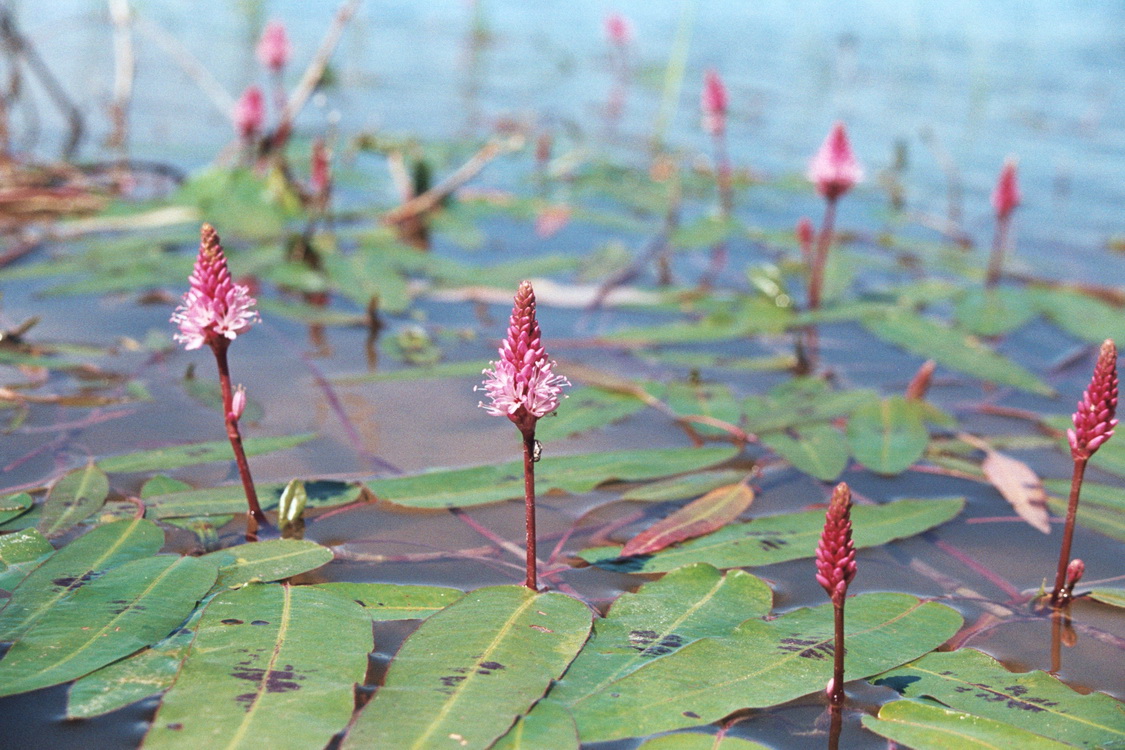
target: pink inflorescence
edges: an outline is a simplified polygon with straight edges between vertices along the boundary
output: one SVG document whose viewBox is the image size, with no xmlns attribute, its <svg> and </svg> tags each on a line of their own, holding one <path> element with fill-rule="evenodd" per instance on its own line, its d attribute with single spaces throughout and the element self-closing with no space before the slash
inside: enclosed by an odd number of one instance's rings
<svg viewBox="0 0 1125 750">
<path fill-rule="evenodd" d="M 188 350 L 200 348 L 203 344 L 214 345 L 234 339 L 260 318 L 253 308 L 257 301 L 249 295 L 249 289 L 232 281 L 219 237 L 212 226 L 203 224 L 199 252 L 190 280 L 190 288 L 170 319 L 180 328 L 173 338 Z"/>
<path fill-rule="evenodd" d="M 264 101 L 261 89 L 256 86 L 252 85 L 245 90 L 236 103 L 233 117 L 237 131 L 243 139 L 249 139 L 261 130 L 265 118 Z"/>
<path fill-rule="evenodd" d="M 273 72 L 278 73 L 284 68 L 290 58 L 291 48 L 284 23 L 274 20 L 266 24 L 256 49 L 257 57 L 261 64 Z"/>
<path fill-rule="evenodd" d="M 1021 195 L 1017 180 L 1017 161 L 1010 156 L 1005 162 L 991 197 L 991 203 L 998 218 L 1006 219 L 1021 202 Z"/>
<path fill-rule="evenodd" d="M 838 604 L 844 600 L 849 583 L 854 577 L 857 570 L 850 517 L 851 493 L 846 483 L 840 483 L 834 490 L 826 515 L 825 525 L 816 552 L 816 579 L 827 592 L 833 603 Z"/>
<path fill-rule="evenodd" d="M 541 344 L 541 333 L 536 318 L 536 305 L 534 292 L 530 281 L 523 281 L 515 297 L 507 336 L 499 349 L 500 359 L 492 363 L 493 369 L 484 370 L 485 378 L 483 385 L 476 388 L 486 392 L 491 402 L 479 404 L 491 415 L 509 417 L 521 430 L 532 429 L 539 418 L 555 410 L 559 405 L 562 387 L 571 385 L 566 378 L 553 373 L 553 366 Z"/>
<path fill-rule="evenodd" d="M 612 13 L 605 17 L 605 30 L 607 38 L 611 44 L 621 47 L 627 46 L 632 41 L 633 35 L 633 28 L 629 19 L 621 14 L 617 13 Z"/>
<path fill-rule="evenodd" d="M 843 122 L 837 122 L 816 154 L 810 162 L 807 174 L 809 180 L 815 184 L 819 193 L 830 201 L 843 195 L 863 178 L 863 172 L 851 148 Z"/>
<path fill-rule="evenodd" d="M 1114 341 L 1107 339 L 1101 346 L 1099 355 L 1091 381 L 1073 415 L 1074 428 L 1067 432 L 1073 458 L 1078 459 L 1088 459 L 1112 434 L 1117 423 L 1115 412 L 1118 399 L 1117 353 Z"/>
<path fill-rule="evenodd" d="M 724 84 L 718 73 L 713 70 L 708 70 L 705 76 L 704 84 L 701 95 L 701 109 L 703 116 L 703 128 L 712 135 L 718 135 L 724 132 L 728 105 L 728 95 Z"/>
</svg>

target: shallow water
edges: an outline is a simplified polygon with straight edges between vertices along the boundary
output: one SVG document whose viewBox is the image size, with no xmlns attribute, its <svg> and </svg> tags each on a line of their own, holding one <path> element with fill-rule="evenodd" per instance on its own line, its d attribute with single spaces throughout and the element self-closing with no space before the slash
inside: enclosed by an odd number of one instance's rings
<svg viewBox="0 0 1125 750">
<path fill-rule="evenodd" d="M 902 236 L 935 240 L 935 232 L 890 216 L 874 178 L 890 162 L 896 140 L 908 144 L 907 205 L 919 215 L 946 217 L 948 186 L 936 151 L 947 151 L 963 182 L 963 220 L 981 263 L 992 234 L 988 194 L 1005 155 L 1019 154 L 1024 203 L 1017 215 L 1018 250 L 1012 268 L 1039 276 L 1121 285 L 1125 258 L 1105 248 L 1120 233 L 1125 127 L 1116 81 L 1125 64 L 1124 10 L 1114 3 L 1057 3 L 1041 0 L 1006 9 L 973 4 L 713 2 L 697 6 L 684 91 L 664 140 L 689 156 L 710 152 L 697 126 L 696 88 L 705 67 L 720 69 L 731 90 L 730 144 L 734 165 L 772 177 L 797 176 L 834 119 L 845 119 L 872 180 L 841 206 L 841 226 L 866 239 L 889 227 Z M 663 4 L 575 2 L 544 8 L 533 4 L 482 2 L 489 41 L 473 41 L 466 3 L 367 4 L 347 33 L 335 66 L 342 85 L 305 111 L 300 130 L 319 134 L 339 112 L 339 131 L 377 130 L 436 140 L 483 136 L 502 117 L 551 128 L 563 149 L 576 146 L 641 165 L 660 104 L 659 81 L 681 13 Z M 519 446 L 511 426 L 476 409 L 475 377 L 352 385 L 316 381 L 368 371 L 365 330 L 329 327 L 320 346 L 304 325 L 268 316 L 231 351 L 234 376 L 265 409 L 249 436 L 319 433 L 301 448 L 250 459 L 259 483 L 307 476 L 353 478 L 515 459 Z M 974 623 L 986 607 L 949 593 L 927 570 L 937 570 L 990 600 L 1006 601 L 1005 592 L 934 543 L 942 542 L 1026 593 L 1052 574 L 1059 531 L 1046 537 L 1013 518 L 993 489 L 979 483 L 918 473 L 886 480 L 854 466 L 843 474 L 861 502 L 964 493 L 970 502 L 958 520 L 928 534 L 862 552 L 853 591 L 903 591 L 948 602 Z M 125 416 L 64 431 L 52 426 L 88 417 L 90 410 L 41 406 L 3 440 L 3 488 L 34 484 L 96 456 L 221 437 L 216 416 L 188 396 L 179 382 L 189 364 L 210 378 L 209 356 L 176 350 L 164 353 L 119 351 L 89 360 L 144 382 L 154 400 L 95 412 Z M 229 138 L 228 124 L 151 44 L 141 44 L 132 132 L 133 154 L 192 169 L 207 163 Z M 142 11 L 177 34 L 233 93 L 251 75 L 250 28 L 263 14 L 289 21 L 298 61 L 307 59 L 332 13 L 327 3 L 215 3 L 163 4 Z M 1040 321 L 1008 335 L 997 347 L 1065 394 L 1057 400 L 982 387 L 970 378 L 943 373 L 930 398 L 959 415 L 960 429 L 984 435 L 1027 431 L 1023 423 L 974 411 L 982 399 L 1045 413 L 1065 413 L 1087 382 L 1090 357 L 1060 371 L 1052 369 L 1078 342 Z M 139 305 L 134 295 L 39 297 L 54 280 L 3 283 L 3 323 L 41 316 L 34 340 L 112 346 L 170 332 L 167 304 Z M 480 547 L 487 540 L 446 512 L 408 512 L 376 505 L 310 523 L 307 538 L 354 553 L 391 555 Z M 107 24 L 84 3 L 54 2 L 24 13 L 27 31 L 69 84 L 97 134 L 110 80 Z M 135 747 L 156 704 L 149 701 L 95 721 L 62 722 L 63 688 L 0 700 L 1 747 Z M 474 255 L 439 233 L 433 252 L 466 261 L 494 263 L 547 252 L 581 256 L 612 238 L 636 252 L 647 236 L 576 221 L 544 241 L 527 222 L 490 217 L 479 223 L 485 246 Z M 691 369 L 644 362 L 625 353 L 581 346 L 582 340 L 649 317 L 631 312 L 591 313 L 543 304 L 540 317 L 551 355 L 628 377 L 683 379 Z M 308 580 L 432 583 L 469 588 L 521 580 L 519 560 L 500 551 L 483 557 L 389 563 L 337 562 L 311 574 Z M 505 305 L 478 306 L 422 299 L 408 316 L 387 316 L 390 334 L 418 320 L 441 339 L 446 361 L 490 360 L 508 313 Z M 899 393 L 921 362 L 845 323 L 822 328 L 823 355 L 842 384 Z M 1119 668 L 1125 625 L 1104 606 L 1080 603 L 1078 645 L 1064 651 L 1060 676 L 1076 687 L 1125 696 Z M 542 497 L 539 545 L 547 549 L 591 509 L 562 549 L 563 560 L 584 547 L 603 524 L 626 515 L 621 505 L 599 508 L 624 490 L 614 485 L 583 494 Z M 823 747 L 822 701 L 814 697 L 755 714 L 730 733 L 781 747 Z M 687 445 L 687 436 L 651 410 L 615 425 L 547 446 L 552 454 Z M 985 631 L 967 641 L 1018 670 L 1049 667 L 1050 622 L 1022 609 L 1028 620 Z M 632 79 L 614 139 L 607 141 L 604 107 L 613 84 L 600 24 L 608 10 L 624 11 L 636 24 Z M 748 223 L 781 233 L 821 208 L 811 190 L 793 191 L 771 183 L 744 191 L 735 212 Z M 395 200 L 380 160 L 345 153 L 338 197 L 342 209 L 368 212 Z M 777 464 L 763 475 L 752 515 L 795 510 L 826 501 L 826 485 Z M 823 602 L 808 559 L 752 570 L 774 585 L 777 612 Z M 636 576 L 579 566 L 553 579 L 601 607 L 640 582 Z M 1120 544 L 1079 527 L 1075 540 L 1092 580 L 1120 576 Z M 522 516 L 514 502 L 467 510 L 471 518 L 508 540 L 522 539 Z M 474 186 L 529 192 L 530 157 L 490 165 Z M 703 370 L 702 377 L 728 383 L 739 397 L 761 392 L 787 375 Z M 744 288 L 743 266 L 774 259 L 771 251 L 745 240 L 731 242 L 731 287 Z M 172 473 L 201 488 L 238 481 L 232 465 L 211 464 Z M 1045 477 L 1068 477 L 1069 459 L 1056 450 L 1018 453 Z M 699 347 L 736 355 L 790 352 L 788 338 Z M 390 658 L 410 626 L 376 625 L 376 662 Z M 675 274 L 688 286 L 707 268 L 704 251 L 675 259 Z M 871 712 L 892 693 L 856 682 L 851 705 Z M 884 747 L 848 714 L 842 742 L 846 747 Z M 873 291 L 904 274 L 865 270 L 855 287 Z M 623 540 L 672 507 L 662 504 L 617 533 Z M 136 494 L 145 476 L 115 476 L 114 491 Z M 59 126 L 46 117 L 39 152 L 49 151 Z M 67 254 L 68 246 L 51 243 L 28 259 Z M 747 468 L 766 451 L 750 445 L 738 465 Z M 238 521 L 223 530 L 225 542 L 239 541 Z M 689 201 L 687 215 L 706 214 L 708 204 Z M 174 548 L 193 544 L 184 533 L 169 537 Z M 379 369 L 399 367 L 383 348 Z M 1092 481 L 1121 482 L 1092 470 Z"/>
</svg>

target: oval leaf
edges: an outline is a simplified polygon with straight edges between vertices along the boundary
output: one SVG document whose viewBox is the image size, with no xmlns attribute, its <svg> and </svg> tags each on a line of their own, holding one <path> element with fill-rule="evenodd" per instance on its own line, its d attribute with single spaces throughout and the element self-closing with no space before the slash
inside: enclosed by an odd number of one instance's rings
<svg viewBox="0 0 1125 750">
<path fill-rule="evenodd" d="M 823 481 L 833 482 L 847 466 L 849 451 L 847 442 L 840 431 L 829 425 L 810 425 L 799 429 L 794 428 L 787 432 L 772 432 L 761 435 L 761 442 L 787 461 L 800 471 Z"/>
<path fill-rule="evenodd" d="M 856 459 L 870 470 L 883 475 L 896 475 L 906 470 L 922 456 L 929 442 L 929 434 L 924 422 L 925 408 L 923 402 L 910 400 L 900 397 L 891 397 L 878 402 L 870 403 L 856 410 L 849 419 L 847 429 L 848 442 Z"/>
<path fill-rule="evenodd" d="M 424 619 L 459 600 L 465 594 L 461 590 L 445 587 L 375 583 L 332 582 L 317 584 L 316 588 L 356 601 L 374 621 Z"/>
<path fill-rule="evenodd" d="M 73 680 L 162 639 L 181 623 L 213 584 L 217 571 L 213 563 L 190 557 L 157 556 L 125 563 L 58 602 L 25 632 L 0 663 L 0 696 L 29 691 Z"/>
<path fill-rule="evenodd" d="M 374 747 L 396 748 L 449 746 L 469 749 L 489 747 L 546 692 L 552 681 L 563 673 L 587 638 L 591 623 L 590 611 L 578 601 L 558 593 L 536 594 L 523 587 L 501 586 L 480 589 L 425 621 L 404 643 L 391 665 L 384 684 L 360 714 L 343 743 L 343 750 Z"/>
<path fill-rule="evenodd" d="M 209 553 L 201 558 L 213 560 L 220 568 L 216 588 L 233 588 L 252 582 L 267 582 L 280 580 L 313 570 L 331 561 L 333 557 L 332 550 L 308 540 L 278 539 L 259 542 L 247 543 Z"/>
<path fill-rule="evenodd" d="M 867 715 L 862 716 L 863 726 L 873 732 L 910 748 L 943 750 L 950 747 L 959 750 L 994 750 L 998 748 L 1019 748 L 1023 750 L 1064 750 L 1073 746 L 1048 739 L 1013 725 L 931 704 L 926 704 L 914 701 L 895 701 L 881 707 L 877 718 Z"/>
<path fill-rule="evenodd" d="M 363 682 L 372 641 L 370 620 L 355 603 L 313 588 L 278 585 L 253 585 L 219 594 L 205 609 L 195 639 L 174 685 L 164 697 L 142 746 L 148 750 L 168 748 L 207 748 L 322 747 L 347 724 L 354 707 L 353 685 Z"/>
<path fill-rule="evenodd" d="M 752 504 L 754 497 L 753 490 L 745 484 L 740 483 L 716 489 L 689 503 L 653 525 L 630 540 L 621 551 L 621 557 L 653 553 L 675 543 L 707 534 L 734 520 Z"/>
<path fill-rule="evenodd" d="M 96 512 L 103 504 L 109 492 L 108 477 L 92 463 L 81 469 L 68 473 L 52 487 L 43 505 L 42 514 L 38 523 L 38 529 L 48 537 L 60 534 Z"/>
<path fill-rule="evenodd" d="M 103 471 L 114 473 L 156 471 L 163 471 L 217 461 L 233 461 L 234 457 L 229 441 L 223 440 L 179 445 L 107 457 L 98 460 L 97 464 Z M 316 437 L 317 433 L 305 433 L 300 435 L 245 439 L 243 444 L 246 456 L 254 456 L 298 446 Z"/>
</svg>

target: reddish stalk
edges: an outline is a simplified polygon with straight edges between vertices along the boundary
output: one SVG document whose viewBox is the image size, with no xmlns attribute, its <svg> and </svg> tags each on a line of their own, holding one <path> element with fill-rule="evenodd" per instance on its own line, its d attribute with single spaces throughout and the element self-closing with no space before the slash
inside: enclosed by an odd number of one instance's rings
<svg viewBox="0 0 1125 750">
<path fill-rule="evenodd" d="M 534 467 L 536 450 L 533 424 L 531 429 L 523 431 L 523 445 L 525 500 L 526 548 L 526 577 L 525 586 L 534 591 L 538 591 L 537 574 L 535 492 Z"/>
<path fill-rule="evenodd" d="M 1011 222 L 1010 215 L 998 216 L 986 278 L 986 288 L 994 288 L 1001 277 L 1005 249 L 1008 243 L 1009 228 Z"/>
<path fill-rule="evenodd" d="M 246 535 L 248 541 L 257 539 L 258 524 L 267 525 L 268 521 L 260 506 L 243 446 L 242 439 L 238 425 L 238 416 L 234 410 L 233 395 L 227 355 L 230 339 L 214 338 L 209 342 L 216 359 L 219 375 L 227 435 L 230 441 L 248 504 L 249 512 Z"/>
<path fill-rule="evenodd" d="M 1075 457 L 1063 538 L 1051 599 L 1052 606 L 1057 607 L 1068 601 L 1070 597 L 1065 588 L 1067 567 L 1069 563 L 1081 486 L 1088 461 L 1088 459 Z"/>
</svg>

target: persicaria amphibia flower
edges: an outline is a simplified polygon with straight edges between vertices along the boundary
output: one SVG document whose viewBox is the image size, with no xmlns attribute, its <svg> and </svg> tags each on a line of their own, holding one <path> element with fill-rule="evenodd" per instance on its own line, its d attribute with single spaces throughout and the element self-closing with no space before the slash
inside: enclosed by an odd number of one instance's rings
<svg viewBox="0 0 1125 750">
<path fill-rule="evenodd" d="M 1003 219 L 1008 217 L 1011 213 L 1021 202 L 1021 195 L 1017 181 L 1017 161 L 1013 158 L 1009 157 L 1005 162 L 991 197 L 991 203 L 998 218 Z"/>
<path fill-rule="evenodd" d="M 608 40 L 613 44 L 620 47 L 627 46 L 631 41 L 633 37 L 633 30 L 632 25 L 628 18 L 618 13 L 612 13 L 605 18 L 605 29 Z"/>
<path fill-rule="evenodd" d="M 256 49 L 257 56 L 262 65 L 275 73 L 280 72 L 288 62 L 291 52 L 291 47 L 284 24 L 276 19 L 267 23 Z"/>
<path fill-rule="evenodd" d="M 1074 588 L 1084 575 L 1085 569 L 1084 563 L 1081 559 L 1075 558 L 1069 564 L 1066 570 L 1065 586 L 1068 593 L 1072 595 Z"/>
<path fill-rule="evenodd" d="M 725 123 L 728 106 L 728 98 L 725 86 L 721 78 L 715 70 L 708 70 L 706 74 L 703 89 L 701 95 L 701 109 L 703 116 L 703 128 L 712 135 L 720 135 L 725 129 Z"/>
<path fill-rule="evenodd" d="M 1118 399 L 1117 353 L 1114 342 L 1108 338 L 1101 346 L 1099 355 L 1091 381 L 1073 415 L 1074 428 L 1067 432 L 1073 458 L 1078 459 L 1088 459 L 1112 434 L 1117 423 L 1115 412 Z"/>
<path fill-rule="evenodd" d="M 506 416 L 523 431 L 532 429 L 539 418 L 554 411 L 559 405 L 562 387 L 571 385 L 565 377 L 553 373 L 554 363 L 550 361 L 541 343 L 541 333 L 536 317 L 536 302 L 531 282 L 523 281 L 515 295 L 508 333 L 499 350 L 500 359 L 492 363 L 493 369 L 484 369 L 485 381 L 476 389 L 485 391 L 491 402 L 478 404 L 493 416 Z"/>
<path fill-rule="evenodd" d="M 189 279 L 190 288 L 170 319 L 179 327 L 179 333 L 172 338 L 189 350 L 200 348 L 204 344 L 212 345 L 227 340 L 233 340 L 260 318 L 253 308 L 256 303 L 246 286 L 235 284 L 232 280 L 218 234 L 210 224 L 203 224 L 201 231 L 201 243 L 193 271 Z"/>
<path fill-rule="evenodd" d="M 260 131 L 264 123 L 265 116 L 263 95 L 261 89 L 251 84 L 243 93 L 236 104 L 233 117 L 237 131 L 243 139 L 251 138 Z"/>
<path fill-rule="evenodd" d="M 846 483 L 840 483 L 835 488 L 826 515 L 826 520 L 820 541 L 816 551 L 816 579 L 828 594 L 834 604 L 840 604 L 846 595 L 848 585 L 855 575 L 857 570 L 850 517 L 851 497 L 850 489 Z"/>
<path fill-rule="evenodd" d="M 808 179 L 815 184 L 819 193 L 830 201 L 841 196 L 863 179 L 863 172 L 851 148 L 843 122 L 837 122 L 820 148 L 809 164 L 807 175 Z"/>
</svg>

